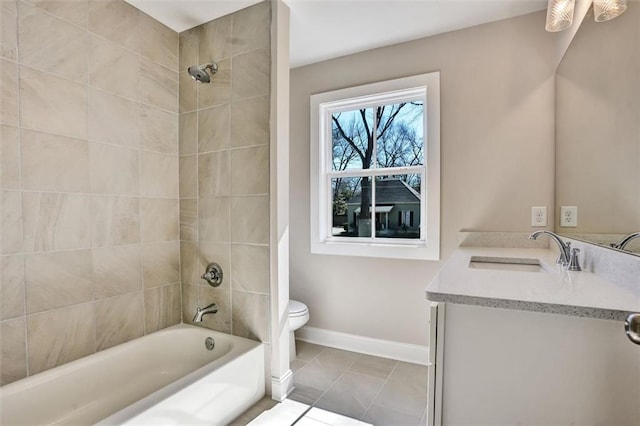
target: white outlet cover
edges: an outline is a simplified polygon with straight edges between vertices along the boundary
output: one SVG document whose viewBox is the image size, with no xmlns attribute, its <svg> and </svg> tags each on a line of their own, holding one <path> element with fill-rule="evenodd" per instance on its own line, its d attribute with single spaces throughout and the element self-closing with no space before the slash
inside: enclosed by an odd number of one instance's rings
<svg viewBox="0 0 640 426">
<path fill-rule="evenodd" d="M 531 227 L 547 227 L 547 206 L 540 207 L 531 207 Z"/>
<path fill-rule="evenodd" d="M 578 227 L 578 210 L 577 206 L 561 206 L 560 211 L 560 227 Z"/>
</svg>

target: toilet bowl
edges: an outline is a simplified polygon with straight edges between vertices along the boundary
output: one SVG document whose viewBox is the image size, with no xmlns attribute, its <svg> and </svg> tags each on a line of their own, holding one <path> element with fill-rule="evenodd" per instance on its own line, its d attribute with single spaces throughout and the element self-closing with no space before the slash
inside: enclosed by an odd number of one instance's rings
<svg viewBox="0 0 640 426">
<path fill-rule="evenodd" d="M 288 311 L 290 338 L 290 360 L 296 359 L 296 352 L 294 331 L 300 328 L 308 322 L 309 318 L 309 312 L 308 308 L 304 303 L 294 300 L 290 300 L 288 304 Z"/>
</svg>

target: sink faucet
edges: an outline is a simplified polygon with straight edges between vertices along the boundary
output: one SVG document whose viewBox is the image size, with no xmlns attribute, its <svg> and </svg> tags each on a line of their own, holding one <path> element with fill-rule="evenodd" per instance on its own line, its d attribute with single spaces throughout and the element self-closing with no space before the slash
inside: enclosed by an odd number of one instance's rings
<svg viewBox="0 0 640 426">
<path fill-rule="evenodd" d="M 556 262 L 564 267 L 568 266 L 570 262 L 571 251 L 570 247 L 571 243 L 567 242 L 568 243 L 563 242 L 561 238 L 556 234 L 552 232 L 544 230 L 540 230 L 532 233 L 529 237 L 529 239 L 536 240 L 538 236 L 543 235 L 549 236 L 552 240 L 556 242 L 558 246 L 560 251 L 560 255 Z"/>
<path fill-rule="evenodd" d="M 193 319 L 193 322 L 202 322 L 202 317 L 207 314 L 214 314 L 218 312 L 218 308 L 216 304 L 215 303 L 211 303 L 211 304 L 203 308 L 196 308 L 196 313 Z"/>
<path fill-rule="evenodd" d="M 640 238 L 640 232 L 636 232 L 630 234 L 626 236 L 619 242 L 610 244 L 611 247 L 617 249 L 624 250 L 624 247 L 632 240 L 636 238 Z"/>
</svg>

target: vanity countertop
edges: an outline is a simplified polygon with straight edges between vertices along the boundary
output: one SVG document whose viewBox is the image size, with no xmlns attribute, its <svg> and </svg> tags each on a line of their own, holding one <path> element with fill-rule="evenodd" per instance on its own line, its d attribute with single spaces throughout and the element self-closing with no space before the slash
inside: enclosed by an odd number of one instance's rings
<svg viewBox="0 0 640 426">
<path fill-rule="evenodd" d="M 573 272 L 564 270 L 554 262 L 558 254 L 548 249 L 462 247 L 455 251 L 439 272 L 426 288 L 426 298 L 432 301 L 541 312 L 614 320 L 623 320 L 631 312 L 640 312 L 640 284 L 636 292 L 610 282 L 591 272 Z M 469 267 L 472 256 L 521 258 L 539 259 L 546 271 L 543 272 L 508 271 L 504 270 L 474 269 Z"/>
</svg>

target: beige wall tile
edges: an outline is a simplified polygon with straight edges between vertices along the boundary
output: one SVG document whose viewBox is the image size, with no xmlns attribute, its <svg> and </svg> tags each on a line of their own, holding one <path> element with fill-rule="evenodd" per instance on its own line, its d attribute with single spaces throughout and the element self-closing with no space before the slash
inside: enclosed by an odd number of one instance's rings
<svg viewBox="0 0 640 426">
<path fill-rule="evenodd" d="M 87 135 L 87 84 L 80 84 L 55 76 L 28 68 L 20 67 L 20 105 L 21 123 L 23 127 L 50 133 L 86 139 Z"/>
<path fill-rule="evenodd" d="M 143 255 L 143 277 L 145 289 L 156 287 L 168 284 L 178 283 L 180 280 L 180 267 L 179 263 L 180 255 L 180 245 L 178 241 L 172 241 L 170 242 L 164 242 L 148 244 L 144 244 L 142 249 Z"/>
<path fill-rule="evenodd" d="M 94 248 L 91 253 L 92 261 L 94 298 L 97 299 L 139 291 L 142 289 L 142 260 L 141 249 L 139 245 L 129 245 L 116 247 Z"/>
<path fill-rule="evenodd" d="M 269 146 L 254 147 L 231 150 L 231 191 L 232 195 L 265 194 L 269 192 Z"/>
<path fill-rule="evenodd" d="M 140 61 L 140 94 L 139 92 L 140 101 L 146 104 L 172 112 L 177 112 L 178 108 L 178 73 L 163 67 L 157 64 L 142 58 Z"/>
<path fill-rule="evenodd" d="M 144 294 L 145 314 L 145 333 L 151 333 L 159 330 L 179 323 L 181 319 L 181 289 L 179 284 L 171 285 L 145 290 Z"/>
<path fill-rule="evenodd" d="M 196 197 L 198 193 L 198 171 L 197 164 L 198 166 L 197 155 L 189 156 L 180 157 L 179 162 L 179 171 L 180 175 L 179 180 L 179 192 L 180 198 Z"/>
<path fill-rule="evenodd" d="M 20 148 L 18 140 L 18 131 L 16 127 L 2 125 L 0 128 L 0 188 L 5 189 L 20 189 L 20 171 L 19 167 L 20 161 Z"/>
<path fill-rule="evenodd" d="M 180 240 L 185 241 L 197 241 L 198 236 L 197 233 L 197 199 L 180 199 Z"/>
<path fill-rule="evenodd" d="M 199 260 L 198 271 L 199 273 L 197 283 L 202 286 L 209 287 L 209 284 L 204 280 L 200 278 L 201 274 L 206 270 L 206 267 L 209 263 L 214 262 L 219 264 L 223 271 L 223 281 L 217 289 L 224 288 L 228 289 L 231 288 L 232 276 L 230 257 L 231 253 L 231 247 L 229 243 L 224 243 L 208 241 L 203 241 L 199 243 Z"/>
<path fill-rule="evenodd" d="M 165 66 L 172 70 L 177 71 L 178 67 L 178 34 L 172 30 L 144 13 L 139 13 L 140 49 L 140 54 L 145 57 Z"/>
<path fill-rule="evenodd" d="M 220 287 L 216 288 L 208 287 L 201 287 L 199 292 L 198 307 L 205 307 L 214 302 L 218 307 L 218 313 L 205 315 L 202 322 L 197 325 L 225 333 L 231 333 L 231 322 L 232 318 L 231 299 L 231 292 L 228 288 Z M 194 309 L 193 314 L 196 314 Z"/>
<path fill-rule="evenodd" d="M 233 60 L 232 78 L 233 82 L 233 100 L 268 95 L 270 90 L 270 60 L 268 51 L 262 50 L 258 50 L 236 56 Z"/>
<path fill-rule="evenodd" d="M 140 40 L 138 32 L 138 10 L 125 2 L 120 0 L 90 0 L 89 4 L 88 19 L 88 27 L 89 31 L 93 32 L 136 52 L 139 50 Z"/>
<path fill-rule="evenodd" d="M 200 275 L 205 272 L 203 268 L 201 273 L 199 265 L 200 265 L 198 243 L 196 242 L 180 242 L 180 261 L 181 281 L 183 285 L 191 285 L 195 286 L 199 284 Z"/>
<path fill-rule="evenodd" d="M 269 342 L 269 321 L 265 320 L 269 318 L 269 296 L 260 294 L 250 293 L 239 291 L 233 291 L 232 298 L 232 315 L 233 325 L 232 334 L 234 335 L 264 342 Z"/>
<path fill-rule="evenodd" d="M 201 35 L 201 26 L 183 32 L 179 34 L 179 67 L 180 71 L 184 71 L 189 67 L 195 65 L 199 65 L 198 60 L 199 42 Z"/>
<path fill-rule="evenodd" d="M 71 79 L 77 82 L 85 82 L 87 77 L 88 51 L 88 40 L 85 31 L 45 12 L 41 9 L 24 2 L 18 2 L 19 19 L 18 33 L 20 50 L 20 63 L 26 65 Z M 51 6 L 54 2 L 46 2 Z"/>
<path fill-rule="evenodd" d="M 204 198 L 199 200 L 198 205 L 198 235 L 200 241 L 230 242 L 230 201 L 229 197 L 216 197 L 214 198 Z"/>
<path fill-rule="evenodd" d="M 270 132 L 269 113 L 270 109 L 268 96 L 258 97 L 247 100 L 233 102 L 231 108 L 231 147 L 237 147 L 264 145 L 269 144 L 270 136 Z"/>
<path fill-rule="evenodd" d="M 132 52 L 111 42 L 107 41 L 100 37 L 92 35 L 90 39 L 89 64 L 89 85 L 115 94 L 133 99 L 138 99 L 138 80 L 139 56 Z"/>
<path fill-rule="evenodd" d="M 231 56 L 232 52 L 231 46 L 232 34 L 232 17 L 228 15 L 205 24 L 201 26 L 201 34 L 199 46 L 199 60 L 200 64 L 215 62 Z"/>
<path fill-rule="evenodd" d="M 22 198 L 23 223 L 24 235 L 24 252 L 32 252 L 58 250 L 87 248 L 91 248 L 91 197 L 87 195 L 79 195 L 55 193 L 24 192 Z"/>
<path fill-rule="evenodd" d="M 91 250 L 80 250 L 76 251 L 65 251 L 50 253 L 42 253 L 25 255 L 26 309 L 28 314 L 30 314 L 85 302 L 93 300 L 92 269 Z"/>
<path fill-rule="evenodd" d="M 269 246 L 262 246 L 231 244 L 231 266 L 232 288 L 236 290 L 246 291 L 258 293 L 269 294 Z"/>
<path fill-rule="evenodd" d="M 18 253 L 23 251 L 22 207 L 21 193 L 17 191 L 1 191 L 0 216 L 0 254 Z"/>
<path fill-rule="evenodd" d="M 207 84 L 197 84 L 198 94 L 198 108 L 200 109 L 227 103 L 231 100 L 231 59 L 223 59 L 225 60 L 216 61 L 218 65 L 218 69 L 217 73 L 211 76 L 211 82 Z"/>
<path fill-rule="evenodd" d="M 200 197 L 225 196 L 230 195 L 230 156 L 228 151 L 222 151 L 213 153 L 201 154 L 198 157 L 198 192 Z"/>
<path fill-rule="evenodd" d="M 95 332 L 94 307 L 92 303 L 86 303 L 72 306 L 33 315 L 27 317 L 27 337 L 29 373 L 34 374 L 94 353 L 96 349 L 95 344 Z"/>
<path fill-rule="evenodd" d="M 266 2 L 262 2 L 250 7 L 243 9 L 232 15 L 233 19 L 233 35 L 232 33 L 233 47 L 233 55 L 257 49 L 270 49 L 270 35 L 271 13 L 270 5 Z"/>
<path fill-rule="evenodd" d="M 92 212 L 93 246 L 97 247 L 113 245 L 133 244 L 140 242 L 140 202 L 139 198 L 116 197 L 92 197 Z"/>
<path fill-rule="evenodd" d="M 228 148 L 230 144 L 230 105 L 224 105 L 203 110 L 198 112 L 198 152 L 202 153 L 214 151 L 220 151 Z"/>
<path fill-rule="evenodd" d="M 142 149 L 177 155 L 178 151 L 178 118 L 175 113 L 171 113 L 145 105 L 141 105 L 140 112 L 140 140 Z"/>
<path fill-rule="evenodd" d="M 18 126 L 19 122 L 18 107 L 18 71 L 17 64 L 3 59 L 0 62 L 0 80 L 2 83 L 2 90 L 0 90 L 0 123 L 14 126 Z"/>
<path fill-rule="evenodd" d="M 139 147 L 139 103 L 95 89 L 90 89 L 89 95 L 88 124 L 89 139 L 93 141 L 110 143 L 135 148 Z"/>
<path fill-rule="evenodd" d="M 179 156 L 197 154 L 197 112 L 180 114 L 179 119 Z"/>
<path fill-rule="evenodd" d="M 90 142 L 89 146 L 90 162 L 90 176 L 92 192 L 95 193 L 128 195 L 139 195 L 139 151 L 125 147 L 121 147 L 94 142 Z"/>
<path fill-rule="evenodd" d="M 186 71 L 181 70 L 179 74 L 179 112 L 181 113 L 193 111 L 197 109 L 197 95 L 198 89 L 197 85 L 198 83 L 194 81 Z"/>
<path fill-rule="evenodd" d="M 96 336 L 97 350 L 102 350 L 128 341 L 142 336 L 144 333 L 144 313 L 143 292 L 136 292 L 138 293 L 124 295 L 100 300 L 95 303 L 96 319 Z"/>
<path fill-rule="evenodd" d="M 174 241 L 179 239 L 179 200 L 169 199 L 141 198 L 141 222 L 142 242 Z"/>
<path fill-rule="evenodd" d="M 7 0 L 0 2 L 0 56 L 12 60 L 16 60 L 17 56 L 17 4 L 15 0 Z"/>
<path fill-rule="evenodd" d="M 254 196 L 252 197 L 233 197 L 231 205 L 231 241 L 235 243 L 269 244 L 269 196 Z"/>
<path fill-rule="evenodd" d="M 170 155 L 146 151 L 141 151 L 141 173 L 140 192 L 142 196 L 155 197 L 173 197 L 178 198 L 178 159 L 177 155 Z"/>
<path fill-rule="evenodd" d="M 90 192 L 89 175 L 89 161 L 88 142 L 84 140 L 52 135 L 23 129 L 21 139 L 22 152 L 21 159 L 23 188 L 31 190 L 45 190 L 71 192 Z"/>
<path fill-rule="evenodd" d="M 183 322 L 189 324 L 193 324 L 192 320 L 195 314 L 196 310 L 198 306 L 198 295 L 200 287 L 183 283 L 181 287 L 182 295 L 182 318 Z"/>
<path fill-rule="evenodd" d="M 31 3 L 40 8 L 54 15 L 81 27 L 86 28 L 87 24 L 88 0 L 75 0 L 71 1 L 59 0 L 30 0 Z"/>
<path fill-rule="evenodd" d="M 0 386 L 19 380 L 27 376 L 26 344 L 25 327 L 25 318 L 21 318 L 12 320 L 0 322 Z"/>
<path fill-rule="evenodd" d="M 4 320 L 24 315 L 25 313 L 25 293 L 24 262 L 23 255 L 10 255 L 8 256 L 0 256 L 0 320 Z"/>
</svg>

